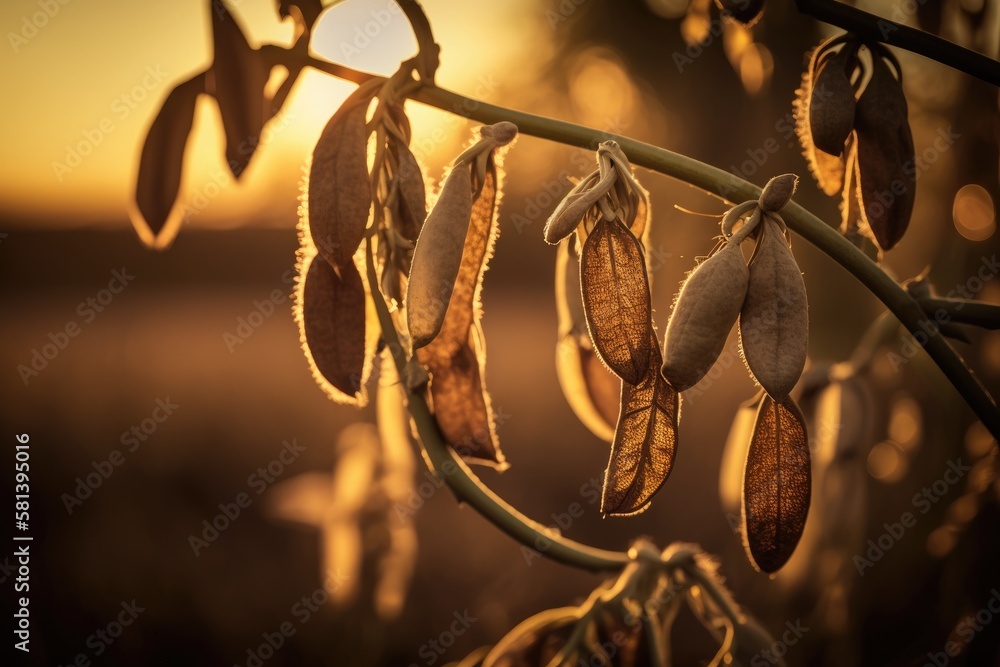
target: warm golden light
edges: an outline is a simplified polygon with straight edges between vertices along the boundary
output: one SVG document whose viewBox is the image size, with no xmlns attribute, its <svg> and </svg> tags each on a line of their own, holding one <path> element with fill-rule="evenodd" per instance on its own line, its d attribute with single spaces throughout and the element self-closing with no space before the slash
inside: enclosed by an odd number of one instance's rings
<svg viewBox="0 0 1000 667">
<path fill-rule="evenodd" d="M 867 465 L 870 474 L 875 478 L 885 483 L 895 483 L 904 477 L 909 466 L 898 445 L 890 441 L 884 441 L 875 445 L 869 453 Z"/>
<path fill-rule="evenodd" d="M 953 218 L 956 229 L 964 237 L 973 241 L 982 241 L 992 236 L 996 228 L 994 203 L 989 193 L 981 185 L 969 184 L 964 186 L 956 193 L 953 205 Z"/>
<path fill-rule="evenodd" d="M 904 397 L 894 403 L 891 413 L 888 430 L 889 437 L 906 451 L 911 451 L 919 444 L 921 432 L 921 413 L 918 403 L 910 397 Z"/>
</svg>

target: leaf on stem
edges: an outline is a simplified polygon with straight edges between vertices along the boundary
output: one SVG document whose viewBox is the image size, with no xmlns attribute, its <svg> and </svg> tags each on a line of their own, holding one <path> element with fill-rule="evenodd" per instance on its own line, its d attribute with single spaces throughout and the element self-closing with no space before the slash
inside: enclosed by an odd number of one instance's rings
<svg viewBox="0 0 1000 667">
<path fill-rule="evenodd" d="M 164 229 L 179 193 L 183 168 L 183 160 L 186 143 L 192 128 L 197 96 L 205 91 L 205 74 L 202 73 L 179 85 L 170 92 L 149 130 L 143 148 L 140 161 L 135 198 L 142 220 L 134 219 L 133 223 L 142 241 L 151 247 L 164 248 L 170 244 L 180 227 L 179 222 Z"/>
<path fill-rule="evenodd" d="M 270 73 L 258 50 L 251 48 L 234 17 L 222 1 L 210 0 L 215 51 L 211 72 L 214 85 L 214 94 L 218 101 L 226 138 L 226 156 L 229 167 L 235 177 L 239 178 L 251 159 L 259 142 L 264 121 L 271 115 L 263 93 Z"/>
<path fill-rule="evenodd" d="M 803 532 L 810 504 L 811 478 L 809 445 L 804 420 L 794 401 L 788 396 L 778 403 L 766 395 L 759 408 L 747 456 L 743 487 L 743 519 L 742 524 L 745 547 L 752 564 L 762 572 L 773 573 L 782 567 L 792 554 Z"/>
</svg>

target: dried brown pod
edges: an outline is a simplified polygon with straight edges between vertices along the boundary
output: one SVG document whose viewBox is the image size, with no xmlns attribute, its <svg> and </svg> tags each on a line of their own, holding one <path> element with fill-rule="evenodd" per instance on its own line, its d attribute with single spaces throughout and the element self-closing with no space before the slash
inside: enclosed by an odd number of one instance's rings
<svg viewBox="0 0 1000 667">
<path fill-rule="evenodd" d="M 648 507 L 650 500 L 666 480 L 671 472 L 677 445 L 677 428 L 680 416 L 680 394 L 666 382 L 658 370 L 661 363 L 655 334 L 650 326 L 648 330 L 652 355 L 643 380 L 634 386 L 626 382 L 622 385 L 621 406 L 603 489 L 601 512 L 605 515 L 625 516 L 642 512 Z"/>
<path fill-rule="evenodd" d="M 857 58 L 858 43 L 852 41 L 846 43 L 840 50 L 831 54 L 819 48 L 813 62 L 818 71 L 814 72 L 808 107 L 808 121 L 812 140 L 817 149 L 833 156 L 840 156 L 843 152 L 845 143 L 854 126 L 856 103 L 855 93 L 851 78 L 858 65 Z"/>
<path fill-rule="evenodd" d="M 295 311 L 304 350 L 316 381 L 330 398 L 336 402 L 362 406 L 367 402 L 363 391 L 364 381 L 370 371 L 371 363 L 366 350 L 366 293 L 361 277 L 353 263 L 344 267 L 339 276 L 321 256 L 305 251 L 301 257 Z"/>
<path fill-rule="evenodd" d="M 743 487 L 742 527 L 745 547 L 752 564 L 762 572 L 773 573 L 782 567 L 792 554 L 804 529 L 809 508 L 811 492 L 811 477 L 809 443 L 802 415 L 792 399 L 786 396 L 780 403 L 765 395 L 759 408 L 747 456 Z"/>
<path fill-rule="evenodd" d="M 469 231 L 469 223 L 473 207 L 472 174 L 469 165 L 458 165 L 453 168 L 444 181 L 439 198 L 428 215 L 414 250 L 407 294 L 407 311 L 408 325 L 414 349 L 426 346 L 439 334 L 452 296 L 452 288 L 458 276 Z"/>
<path fill-rule="evenodd" d="M 651 348 L 650 344 L 651 310 L 648 279 L 642 249 L 635 237 L 619 220 L 608 221 L 601 219 L 588 236 L 581 253 L 580 278 L 584 308 L 591 339 L 602 361 L 621 378 L 630 384 L 638 385 L 647 374 Z"/>
<path fill-rule="evenodd" d="M 164 229 L 177 198 L 181 182 L 185 146 L 193 124 L 193 117 L 198 95 L 205 92 L 205 74 L 202 73 L 179 85 L 170 92 L 149 130 L 143 146 L 138 173 L 135 200 L 143 220 L 132 220 L 141 240 L 151 247 L 164 248 L 170 244 L 179 228 L 179 224 Z"/>
<path fill-rule="evenodd" d="M 685 280 L 676 298 L 664 339 L 663 364 L 661 371 L 665 379 L 678 391 L 683 391 L 697 384 L 711 368 L 721 353 L 730 332 L 740 314 L 748 289 L 749 271 L 738 243 L 729 243 L 696 267 Z"/>
<path fill-rule="evenodd" d="M 482 139 L 457 158 L 442 187 L 440 195 L 425 221 L 415 247 L 411 264 L 407 294 L 407 322 L 413 348 L 417 349 L 430 343 L 441 331 L 454 303 L 460 304 L 461 319 L 466 333 L 471 324 L 474 310 L 478 309 L 478 292 L 498 229 L 494 223 L 498 194 L 498 172 L 493 151 L 513 140 L 509 122 L 481 128 Z"/>
<path fill-rule="evenodd" d="M 367 109 L 377 90 L 375 82 L 360 87 L 346 100 L 326 125 L 313 151 L 306 190 L 309 226 L 312 240 L 321 255 L 339 272 L 349 265 L 365 234 L 372 202 L 367 163 L 367 133 L 366 123 Z"/>
<path fill-rule="evenodd" d="M 831 38 L 819 46 L 813 53 L 798 90 L 793 107 L 797 133 L 810 169 L 821 189 L 828 195 L 834 195 L 841 189 L 844 180 L 845 162 L 840 156 L 844 148 L 842 140 L 839 145 L 835 140 L 843 130 L 844 119 L 849 117 L 852 122 L 856 103 L 853 87 L 845 89 L 838 74 L 841 68 L 849 69 L 855 61 L 857 46 L 849 43 L 834 55 L 830 51 L 844 38 Z M 822 65 L 832 66 L 828 61 L 834 59 L 832 67 L 820 82 Z M 822 144 L 833 153 L 823 149 L 816 141 L 817 136 Z M 853 126 L 848 126 L 848 134 Z M 815 120 L 817 127 L 812 127 Z"/>
<path fill-rule="evenodd" d="M 724 15 L 732 18 L 742 24 L 748 27 L 752 26 L 760 19 L 763 14 L 764 6 L 764 0 L 715 0 L 716 5 Z"/>
<path fill-rule="evenodd" d="M 598 437 L 608 442 L 613 441 L 615 424 L 618 416 L 621 380 L 607 369 L 598 358 L 587 334 L 579 286 L 579 271 L 570 249 L 570 240 L 561 242 L 557 253 L 555 290 L 558 321 L 558 341 L 556 351 L 556 365 L 557 375 L 562 391 L 574 413 L 587 428 Z"/>
<path fill-rule="evenodd" d="M 901 82 L 893 73 L 887 61 L 888 51 L 880 46 L 872 47 L 872 75 L 858 102 L 856 118 L 857 148 L 857 165 L 863 218 L 882 250 L 889 250 L 901 239 L 907 229 L 914 205 L 916 181 L 910 172 L 914 163 L 914 145 L 908 121 L 907 105 Z"/>
<path fill-rule="evenodd" d="M 494 136 L 485 134 L 479 153 L 467 151 L 470 162 L 459 161 L 450 174 L 464 173 L 451 182 L 458 183 L 455 195 L 448 195 L 448 180 L 437 203 L 425 224 L 414 253 L 406 302 L 407 315 L 418 356 L 430 373 L 429 393 L 435 418 L 447 442 L 469 461 L 491 465 L 501 470 L 507 467 L 497 441 L 495 420 L 490 399 L 485 386 L 485 343 L 479 323 L 482 282 L 499 230 L 496 214 L 500 190 L 500 175 L 494 154 Z M 434 312 L 442 306 L 433 300 L 435 296 L 444 302 L 444 313 L 434 335 L 429 337 L 428 312 L 414 312 L 422 306 Z M 466 194 L 470 199 L 477 193 L 462 222 L 454 209 L 442 208 L 435 222 L 435 212 L 441 206 L 451 207 L 455 202 L 442 204 L 446 196 L 457 198 L 462 213 Z M 435 251 L 444 253 L 446 262 L 453 262 L 453 252 L 459 255 L 459 263 L 453 268 L 433 264 Z M 446 238 L 444 230 L 460 230 L 458 253 L 453 248 L 454 239 Z M 440 277 L 442 271 L 455 272 L 450 283 Z M 439 240 L 445 250 L 435 250 Z M 444 291 L 434 295 L 434 285 Z M 499 135 L 507 139 L 508 132 Z"/>
<path fill-rule="evenodd" d="M 444 441 L 468 462 L 492 466 L 500 471 L 509 467 L 500 449 L 496 433 L 496 420 L 485 382 L 485 340 L 478 324 L 469 332 L 467 342 L 455 344 L 453 340 L 446 345 L 444 339 L 439 338 L 417 352 L 418 358 L 430 371 L 431 378 L 429 386 L 431 408 Z"/>
<path fill-rule="evenodd" d="M 800 271 L 780 226 L 766 215 L 759 228 L 757 244 L 750 261 L 748 290 L 739 317 L 740 345 L 744 360 L 751 375 L 771 397 L 780 400 L 791 390 L 800 376 L 805 364 L 808 340 L 808 309 L 805 285 Z"/>
<path fill-rule="evenodd" d="M 213 88 L 211 92 L 217 98 L 226 138 L 226 156 L 228 165 L 235 177 L 239 178 L 251 159 L 259 142 L 264 122 L 271 114 L 264 93 L 270 69 L 265 63 L 258 50 L 251 48 L 234 17 L 222 2 L 213 2 L 211 12 L 214 43 L 214 59 L 211 70 L 210 84 Z"/>
</svg>

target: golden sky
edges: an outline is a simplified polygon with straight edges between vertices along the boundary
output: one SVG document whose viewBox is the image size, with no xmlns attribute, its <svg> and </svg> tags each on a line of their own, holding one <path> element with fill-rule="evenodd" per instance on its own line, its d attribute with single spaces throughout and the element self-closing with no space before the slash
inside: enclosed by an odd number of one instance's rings
<svg viewBox="0 0 1000 667">
<path fill-rule="evenodd" d="M 132 196 L 139 153 L 147 129 L 171 87 L 206 67 L 212 57 L 208 1 L 48 0 L 13 0 L 0 4 L 4 43 L 0 48 L 0 89 L 4 90 L 6 131 L 0 174 L 0 211 L 5 216 L 64 226 L 121 223 Z M 284 112 L 271 123 L 270 143 L 262 147 L 239 183 L 233 183 L 224 168 L 222 132 L 215 101 L 202 95 L 188 148 L 181 201 L 201 198 L 205 208 L 193 222 L 217 227 L 240 224 L 251 214 L 288 210 L 288 200 L 270 195 L 297 183 L 303 162 L 331 113 L 355 86 L 309 70 L 300 79 Z M 525 56 L 524 42 L 535 31 L 547 31 L 543 9 L 530 0 L 487 4 L 460 0 L 424 0 L 424 6 L 443 51 L 437 83 L 472 95 L 497 72 L 507 84 Z M 320 20 L 312 44 L 314 52 L 359 69 L 388 74 L 416 49 L 407 21 L 393 10 L 385 21 L 390 0 L 349 0 L 329 9 Z M 279 22 L 274 0 L 230 0 L 251 44 L 290 42 L 293 25 Z M 415 144 L 426 138 L 446 116 L 410 103 Z M 488 41 L 474 27 L 488 22 Z M 218 194 L 213 183 L 224 183 Z"/>
</svg>

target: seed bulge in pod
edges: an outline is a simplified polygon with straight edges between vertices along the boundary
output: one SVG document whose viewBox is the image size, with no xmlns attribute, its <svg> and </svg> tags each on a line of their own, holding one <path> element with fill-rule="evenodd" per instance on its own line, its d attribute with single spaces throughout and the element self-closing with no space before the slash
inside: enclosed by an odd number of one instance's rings
<svg viewBox="0 0 1000 667">
<path fill-rule="evenodd" d="M 663 365 L 661 371 L 665 379 L 678 391 L 683 391 L 693 386 L 704 377 L 721 354 L 730 330 L 740 314 L 748 290 L 749 272 L 739 245 L 730 243 L 696 267 L 685 281 L 677 297 L 665 336 Z"/>
<path fill-rule="evenodd" d="M 765 216 L 761 226 L 756 248 L 750 262 L 748 287 L 745 300 L 739 316 L 740 345 L 744 360 L 751 375 L 772 398 L 779 401 L 786 396 L 798 380 L 804 367 L 808 340 L 808 310 L 806 290 L 802 275 L 781 229 L 776 222 Z"/>
</svg>

